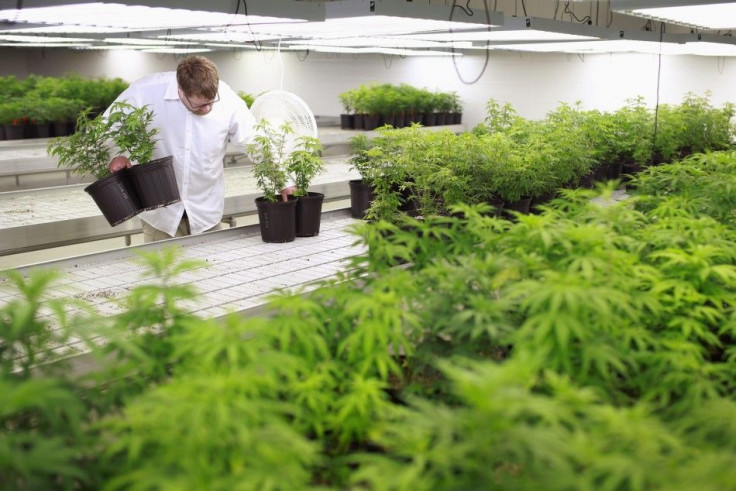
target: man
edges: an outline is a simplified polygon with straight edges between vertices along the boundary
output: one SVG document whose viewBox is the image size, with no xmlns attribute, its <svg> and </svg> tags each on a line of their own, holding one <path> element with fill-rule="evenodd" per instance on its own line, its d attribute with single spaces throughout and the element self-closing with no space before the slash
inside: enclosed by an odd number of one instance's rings
<svg viewBox="0 0 736 491">
<path fill-rule="evenodd" d="M 184 58 L 178 65 L 176 72 L 155 73 L 135 81 L 117 98 L 137 107 L 148 106 L 154 114 L 153 127 L 160 129 L 153 159 L 172 155 L 181 201 L 165 207 L 141 213 L 144 241 L 148 242 L 220 229 L 224 206 L 225 186 L 223 161 L 229 140 L 243 146 L 252 139 L 256 121 L 243 100 L 225 82 L 220 81 L 216 65 L 208 59 L 200 56 Z M 109 164 L 111 173 L 132 165 L 126 156 L 117 156 Z M 285 197 L 292 189 L 284 189 Z"/>
</svg>

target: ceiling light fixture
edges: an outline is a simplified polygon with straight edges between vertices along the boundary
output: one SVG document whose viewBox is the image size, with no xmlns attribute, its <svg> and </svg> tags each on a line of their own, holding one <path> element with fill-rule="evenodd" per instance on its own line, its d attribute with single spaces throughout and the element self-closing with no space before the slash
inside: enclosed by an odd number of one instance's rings
<svg viewBox="0 0 736 491">
<path fill-rule="evenodd" d="M 0 9 L 0 22 L 15 28 L 28 24 L 54 26 L 73 26 L 77 33 L 80 28 L 96 29 L 102 27 L 138 31 L 142 30 L 235 25 L 257 25 L 263 23 L 286 23 L 324 20 L 324 9 L 321 4 L 291 0 L 247 0 L 248 16 L 241 12 L 235 14 L 240 0 L 208 0 L 205 11 L 202 7 L 202 3 L 191 0 L 176 1 L 176 8 L 171 8 L 171 2 L 160 0 L 118 0 L 114 2 L 75 0 L 24 0 L 20 9 Z"/>
<path fill-rule="evenodd" d="M 697 29 L 724 30 L 736 28 L 736 2 L 729 0 L 611 0 L 611 7 L 613 11 L 659 21 L 677 24 Z"/>
<path fill-rule="evenodd" d="M 627 52 L 653 54 L 684 54 L 684 44 L 686 39 L 683 35 L 669 34 L 663 34 L 646 31 L 607 31 L 607 38 L 594 40 L 542 43 L 500 44 L 490 46 L 490 49 L 503 50 L 542 52 L 553 53 L 591 54 L 620 53 Z M 477 44 L 475 48 L 481 48 Z"/>
<path fill-rule="evenodd" d="M 289 46 L 310 45 L 352 47 L 384 47 L 410 49 L 411 48 L 447 48 L 454 47 L 459 49 L 464 47 L 469 48 L 473 44 L 470 42 L 461 42 L 457 41 L 445 42 L 430 41 L 418 39 L 412 39 L 404 37 L 392 37 L 359 37 L 335 39 L 292 40 L 286 42 Z"/>
<path fill-rule="evenodd" d="M 385 0 L 366 1 L 362 0 L 345 0 L 336 2 L 328 2 L 325 7 L 326 21 L 321 23 L 312 23 L 296 26 L 256 26 L 254 31 L 287 37 L 329 39 L 352 38 L 359 36 L 385 36 L 434 32 L 443 33 L 457 30 L 476 29 L 501 26 L 505 20 L 500 13 L 476 9 L 454 8 L 446 5 L 432 4 L 427 5 Z"/>
<path fill-rule="evenodd" d="M 602 28 L 577 23 L 532 17 L 515 17 L 506 19 L 503 26 L 490 30 L 486 29 L 482 30 L 475 29 L 449 33 L 436 34 L 432 33 L 411 36 L 421 39 L 448 41 L 452 40 L 463 41 L 483 41 L 491 43 L 505 43 L 563 41 L 579 41 L 600 39 L 606 37 L 608 31 Z"/>
<path fill-rule="evenodd" d="M 426 50 L 393 48 L 387 47 L 356 47 L 334 46 L 308 45 L 292 46 L 283 49 L 294 51 L 311 51 L 328 53 L 349 54 L 377 54 L 392 55 L 404 57 L 417 56 L 462 56 L 462 53 L 453 53 L 449 51 Z"/>
</svg>

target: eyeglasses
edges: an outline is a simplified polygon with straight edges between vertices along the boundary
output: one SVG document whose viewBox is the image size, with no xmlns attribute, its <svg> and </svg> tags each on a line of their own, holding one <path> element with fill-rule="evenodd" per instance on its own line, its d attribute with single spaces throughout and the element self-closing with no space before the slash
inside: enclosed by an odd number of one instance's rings
<svg viewBox="0 0 736 491">
<path fill-rule="evenodd" d="M 220 100 L 219 93 L 219 91 L 216 95 L 215 99 L 209 102 L 202 104 L 197 105 L 193 105 L 192 103 L 184 91 L 182 90 L 181 92 L 184 96 L 192 110 L 197 111 L 207 106 L 212 106 L 212 105 Z"/>
</svg>

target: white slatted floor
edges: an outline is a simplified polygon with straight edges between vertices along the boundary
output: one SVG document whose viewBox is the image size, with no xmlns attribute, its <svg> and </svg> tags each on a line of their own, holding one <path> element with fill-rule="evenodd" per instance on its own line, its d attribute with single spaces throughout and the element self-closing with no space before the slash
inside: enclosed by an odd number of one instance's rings
<svg viewBox="0 0 736 491">
<path fill-rule="evenodd" d="M 316 281 L 331 277 L 346 267 L 346 259 L 363 251 L 362 246 L 355 245 L 356 237 L 348 232 L 349 227 L 358 222 L 345 211 L 327 213 L 323 218 L 319 236 L 298 239 L 293 242 L 277 244 L 263 242 L 256 226 L 238 228 L 91 255 L 40 264 L 17 270 L 26 275 L 31 268 L 51 268 L 60 271 L 62 276 L 50 293 L 50 298 L 81 298 L 93 305 L 101 314 L 112 315 L 121 312 L 119 301 L 137 286 L 155 281 L 142 275 L 143 271 L 137 251 L 154 251 L 165 247 L 176 246 L 182 253 L 182 258 L 206 261 L 207 266 L 184 273 L 177 281 L 181 284 L 193 284 L 201 294 L 196 300 L 181 305 L 188 311 L 202 317 L 218 317 L 229 312 L 242 312 L 264 305 L 269 294 L 278 290 L 310 289 Z M 0 307 L 17 298 L 9 279 L 2 277 L 0 281 Z M 55 348 L 60 354 L 82 352 L 82 343 L 73 339 L 67 346 Z"/>
</svg>

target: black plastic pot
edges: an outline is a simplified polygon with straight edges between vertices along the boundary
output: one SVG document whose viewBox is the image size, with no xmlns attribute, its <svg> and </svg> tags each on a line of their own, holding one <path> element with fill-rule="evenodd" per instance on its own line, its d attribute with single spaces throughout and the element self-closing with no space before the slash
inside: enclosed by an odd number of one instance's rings
<svg viewBox="0 0 736 491">
<path fill-rule="evenodd" d="M 281 197 L 278 195 L 278 201 L 274 202 L 267 201 L 264 197 L 260 197 L 255 200 L 258 212 L 260 230 L 263 242 L 277 243 L 290 242 L 296 239 L 296 212 L 297 200 L 290 197 L 289 201 L 281 201 Z"/>
<path fill-rule="evenodd" d="M 169 205 L 176 202 L 180 201 L 180 197 L 173 165 L 173 156 L 168 156 L 163 158 L 150 161 L 144 164 L 135 165 L 129 169 L 130 177 L 139 197 L 142 206 L 146 211 Z"/>
<path fill-rule="evenodd" d="M 374 187 L 365 183 L 361 180 L 351 180 L 349 182 L 351 201 L 351 213 L 352 217 L 361 219 L 365 218 L 365 213 L 370 206 L 374 198 Z"/>
<path fill-rule="evenodd" d="M 609 174 L 609 170 L 607 166 L 602 163 L 593 169 L 593 182 L 602 182 L 608 179 Z"/>
<path fill-rule="evenodd" d="M 542 211 L 540 207 L 543 206 L 551 201 L 557 197 L 557 191 L 551 191 L 543 195 L 533 197 L 531 201 L 530 208 L 530 212 L 533 213 L 538 214 Z"/>
<path fill-rule="evenodd" d="M 579 177 L 577 185 L 572 187 L 577 187 L 589 189 L 594 189 L 595 176 L 593 172 L 589 172 Z"/>
<path fill-rule="evenodd" d="M 607 165 L 607 177 L 611 180 L 620 178 L 624 163 L 621 160 L 616 162 L 612 162 Z"/>
<path fill-rule="evenodd" d="M 371 131 L 383 125 L 382 117 L 380 115 L 368 114 L 363 114 L 363 129 L 367 131 Z"/>
<path fill-rule="evenodd" d="M 355 129 L 355 114 L 350 114 L 344 113 L 340 115 L 340 123 L 341 129 Z"/>
<path fill-rule="evenodd" d="M 19 124 L 14 125 L 12 124 L 4 124 L 5 134 L 5 139 L 9 140 L 24 139 L 24 126 Z"/>
<path fill-rule="evenodd" d="M 518 200 L 511 202 L 504 202 L 503 213 L 509 218 L 513 219 L 514 215 L 508 212 L 514 211 L 523 214 L 530 214 L 530 207 L 532 199 L 531 197 L 523 197 Z"/>
<path fill-rule="evenodd" d="M 427 112 L 429 113 L 424 113 L 422 120 L 422 124 L 427 127 L 432 126 L 436 126 L 437 124 L 437 114 L 433 112 Z"/>
<path fill-rule="evenodd" d="M 308 192 L 306 196 L 301 196 L 297 198 L 296 213 L 296 237 L 310 237 L 319 235 L 321 220 L 322 206 L 324 199 L 324 194 L 312 192 Z"/>
<path fill-rule="evenodd" d="M 91 196 L 106 219 L 111 226 L 115 226 L 137 215 L 142 209 L 138 196 L 129 178 L 127 169 L 123 169 L 97 181 L 86 187 L 85 191 Z"/>
</svg>

